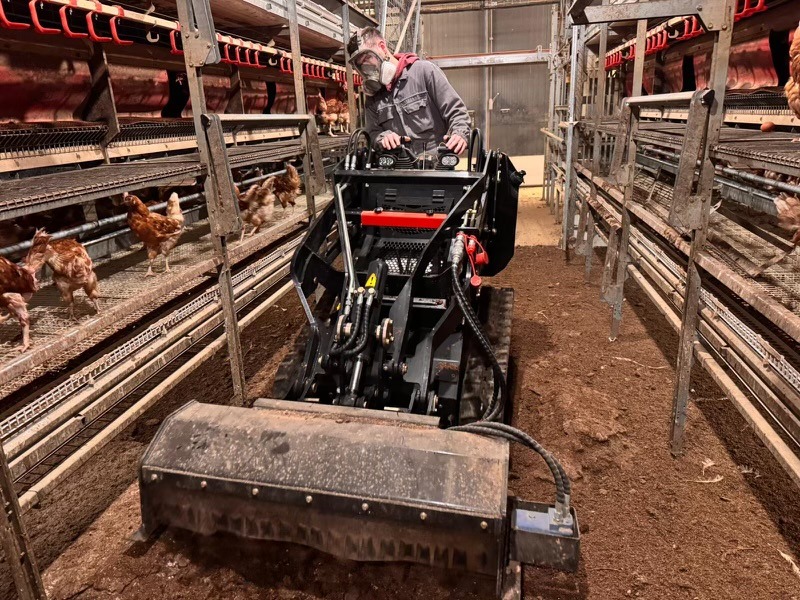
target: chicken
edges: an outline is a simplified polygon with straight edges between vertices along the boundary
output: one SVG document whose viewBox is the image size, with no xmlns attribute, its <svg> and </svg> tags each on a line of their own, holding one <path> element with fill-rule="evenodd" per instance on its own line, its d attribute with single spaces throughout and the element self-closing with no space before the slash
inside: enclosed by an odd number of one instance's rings
<svg viewBox="0 0 800 600">
<path fill-rule="evenodd" d="M 99 301 L 100 294 L 98 284 L 98 280 L 93 268 L 93 262 L 82 244 L 73 239 L 64 239 L 51 242 L 48 246 L 45 256 L 45 262 L 53 273 L 53 281 L 60 293 L 63 301 L 69 305 L 70 317 L 75 320 L 75 313 L 74 292 L 82 288 L 98 314 L 100 310 Z"/>
<path fill-rule="evenodd" d="M 796 245 L 800 245 L 800 198 L 783 193 L 776 199 L 775 203 L 778 213 L 778 221 L 781 228 L 793 233 L 792 242 Z"/>
<path fill-rule="evenodd" d="M 153 267 L 154 261 L 158 255 L 163 255 L 165 259 L 165 273 L 170 271 L 168 260 L 169 253 L 177 244 L 183 230 L 183 219 L 179 219 L 152 213 L 148 209 L 135 194 L 124 193 L 123 198 L 123 203 L 128 212 L 127 222 L 131 229 L 142 242 L 147 251 L 149 266 L 146 276 L 154 276 Z M 170 200 L 174 212 L 178 197 L 174 193 Z"/>
<path fill-rule="evenodd" d="M 183 227 L 185 223 L 185 219 L 181 209 L 177 192 L 173 192 L 167 200 L 166 215 L 167 217 L 175 220 Z"/>
<path fill-rule="evenodd" d="M 787 99 L 789 105 L 797 117 L 800 118 L 800 26 L 795 34 L 789 51 L 790 65 L 790 75 L 785 87 Z M 794 139 L 795 142 L 800 141 L 800 139 Z"/>
<path fill-rule="evenodd" d="M 298 172 L 291 164 L 286 163 L 286 173 L 275 177 L 274 190 L 275 195 L 284 209 L 290 204 L 293 208 L 296 204 L 296 198 L 300 192 L 301 181 Z"/>
<path fill-rule="evenodd" d="M 266 179 L 261 185 L 255 184 L 251 186 L 245 194 L 240 195 L 239 202 L 242 218 L 245 224 L 242 229 L 240 241 L 244 240 L 245 234 L 246 224 L 250 224 L 253 228 L 249 235 L 251 236 L 258 232 L 262 226 L 272 218 L 276 197 L 274 192 L 274 188 L 277 178 L 273 176 Z"/>
<path fill-rule="evenodd" d="M 339 122 L 339 118 L 342 108 L 342 104 L 337 98 L 331 98 L 326 101 L 326 112 L 323 120 L 328 126 L 328 132 L 330 136 L 334 136 L 333 129 Z"/>
<path fill-rule="evenodd" d="M 44 230 L 37 230 L 33 238 L 32 245 L 23 264 L 19 266 L 4 258 L 0 257 L 0 310 L 9 314 L 0 317 L 0 323 L 7 321 L 11 316 L 15 316 L 20 324 L 22 332 L 22 343 L 20 347 L 22 353 L 30 347 L 30 321 L 27 309 L 27 303 L 34 292 L 38 290 L 38 283 L 36 274 L 43 264 L 50 237 Z"/>
<path fill-rule="evenodd" d="M 342 108 L 338 115 L 338 123 L 340 127 L 340 133 L 349 133 L 350 115 L 349 110 L 346 104 L 342 103 Z"/>
</svg>

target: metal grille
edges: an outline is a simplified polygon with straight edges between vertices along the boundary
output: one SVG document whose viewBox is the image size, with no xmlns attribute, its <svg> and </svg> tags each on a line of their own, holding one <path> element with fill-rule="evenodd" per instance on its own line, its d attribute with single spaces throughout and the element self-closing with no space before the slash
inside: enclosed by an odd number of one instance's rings
<svg viewBox="0 0 800 600">
<path fill-rule="evenodd" d="M 106 134 L 108 126 L 101 124 L 77 123 L 73 124 L 45 123 L 35 124 L 9 124 L 0 129 L 0 159 L 18 159 L 45 153 L 54 153 L 70 151 L 85 150 L 97 147 Z"/>
<path fill-rule="evenodd" d="M 195 138 L 195 131 L 193 121 L 188 119 L 175 120 L 143 121 L 122 122 L 120 132 L 110 143 L 108 147 L 117 147 L 132 144 L 144 144 L 155 142 L 177 141 Z"/>
<path fill-rule="evenodd" d="M 788 362 L 785 356 L 781 355 L 759 335 L 733 313 L 715 296 L 707 290 L 701 288 L 700 292 L 701 302 L 707 307 L 746 343 L 764 362 L 768 364 L 800 393 L 800 372 Z M 661 249 L 647 239 L 638 231 L 634 230 L 633 235 L 640 245 L 650 252 L 651 258 L 665 265 L 671 273 L 685 283 L 685 268 L 672 261 Z"/>
<path fill-rule="evenodd" d="M 402 44 L 398 50 L 405 52 L 417 52 L 422 41 L 420 32 L 421 24 L 419 12 L 421 1 L 405 0 L 355 0 L 354 3 L 357 8 L 369 16 L 373 17 L 379 24 L 383 22 L 384 17 L 383 13 L 385 9 L 385 23 L 384 36 L 393 52 L 397 46 L 406 23 Z M 414 12 L 410 13 L 413 7 Z"/>
<path fill-rule="evenodd" d="M 733 271 L 752 282 L 794 313 L 800 315 L 800 257 L 796 254 L 789 255 L 783 261 L 768 268 L 756 278 L 749 276 L 748 270 L 767 263 L 779 250 L 754 233 L 717 213 L 711 213 L 709 223 L 709 243 L 706 247 L 706 251 L 717 259 L 723 262 Z M 637 176 L 634 200 L 643 204 L 666 221 L 672 196 L 672 187 L 658 181 L 652 194 L 653 178 L 647 175 L 641 174 Z"/>
<path fill-rule="evenodd" d="M 99 266 L 95 270 L 100 280 L 101 308 L 105 313 L 114 306 L 142 296 L 163 285 L 166 278 L 180 278 L 184 270 L 193 268 L 197 263 L 212 257 L 213 249 L 206 222 L 187 228 L 178 245 L 170 254 L 171 275 L 162 273 L 163 258 L 156 263 L 157 276 L 150 278 L 144 276 L 147 266 L 146 254 L 138 248 L 118 253 L 110 260 Z M 29 313 L 32 321 L 31 334 L 32 345 L 42 347 L 68 336 L 75 341 L 75 346 L 57 356 L 59 361 L 66 361 L 80 354 L 79 341 L 85 339 L 80 333 L 82 324 L 90 325 L 94 313 L 81 293 L 76 294 L 76 315 L 83 323 L 76 324 L 69 316 L 68 307 L 62 302 L 55 286 L 44 286 L 33 298 L 29 306 Z M 0 368 L 11 368 L 16 360 L 29 359 L 29 354 L 20 355 L 16 349 L 20 329 L 16 320 L 9 320 L 0 327 Z M 275 224 L 284 219 L 297 219 L 299 213 L 305 212 L 305 197 L 299 196 L 295 212 L 275 210 Z M 103 330 L 107 336 L 129 324 L 127 319 Z M 204 278 L 191 278 L 184 290 L 202 283 Z M 167 302 L 174 295 L 169 294 L 160 300 L 160 304 Z M 16 379 L 3 388 L 19 386 Z M 42 363 L 46 360 L 51 367 L 53 362 L 42 356 Z"/>
<path fill-rule="evenodd" d="M 387 264 L 390 273 L 396 275 L 408 275 L 412 273 L 417 266 L 419 257 L 427 243 L 426 241 L 393 240 L 389 239 L 384 239 L 379 242 L 378 251 Z M 429 265 L 426 274 L 430 271 L 432 265 Z"/>
</svg>

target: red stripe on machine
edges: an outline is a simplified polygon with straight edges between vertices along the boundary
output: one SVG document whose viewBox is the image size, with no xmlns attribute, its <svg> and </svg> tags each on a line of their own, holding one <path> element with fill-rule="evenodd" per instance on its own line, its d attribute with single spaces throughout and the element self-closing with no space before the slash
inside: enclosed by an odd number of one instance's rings
<svg viewBox="0 0 800 600">
<path fill-rule="evenodd" d="M 370 211 L 362 211 L 361 216 L 361 223 L 365 226 L 388 227 L 416 228 L 425 229 L 437 229 L 446 219 L 446 214 L 431 214 L 411 212 L 404 212 L 384 211 L 380 212 Z"/>
</svg>

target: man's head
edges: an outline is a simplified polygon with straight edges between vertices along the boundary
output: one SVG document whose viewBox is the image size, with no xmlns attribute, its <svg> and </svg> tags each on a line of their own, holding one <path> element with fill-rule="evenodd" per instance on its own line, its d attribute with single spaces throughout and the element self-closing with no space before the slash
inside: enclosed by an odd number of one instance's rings
<svg viewBox="0 0 800 600">
<path fill-rule="evenodd" d="M 348 52 L 351 57 L 355 56 L 359 51 L 368 49 L 374 51 L 382 57 L 387 59 L 392 56 L 385 40 L 378 29 L 374 27 L 369 26 L 361 29 L 351 37 L 348 43 Z"/>
<path fill-rule="evenodd" d="M 392 54 L 388 48 L 386 41 L 375 27 L 365 27 L 351 37 L 347 46 L 351 64 L 364 77 L 364 90 L 369 95 L 373 95 L 382 87 L 390 84 L 397 70 L 398 61 Z"/>
</svg>

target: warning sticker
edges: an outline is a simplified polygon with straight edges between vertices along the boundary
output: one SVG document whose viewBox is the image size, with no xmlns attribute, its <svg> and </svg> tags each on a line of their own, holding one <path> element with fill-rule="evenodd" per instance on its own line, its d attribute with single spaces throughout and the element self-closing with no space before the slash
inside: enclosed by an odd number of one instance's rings
<svg viewBox="0 0 800 600">
<path fill-rule="evenodd" d="M 372 273 L 369 277 L 365 285 L 366 288 L 374 288 L 377 284 L 377 278 L 376 274 Z"/>
</svg>

